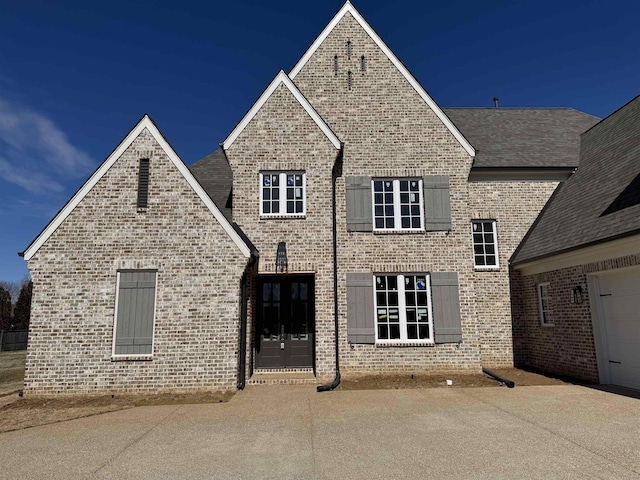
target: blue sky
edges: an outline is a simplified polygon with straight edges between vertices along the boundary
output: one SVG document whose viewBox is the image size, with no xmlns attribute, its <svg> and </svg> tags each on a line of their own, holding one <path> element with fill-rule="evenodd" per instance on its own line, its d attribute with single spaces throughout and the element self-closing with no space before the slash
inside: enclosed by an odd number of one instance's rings
<svg viewBox="0 0 640 480">
<path fill-rule="evenodd" d="M 185 163 L 191 164 L 216 149 L 281 68 L 288 72 L 342 5 L 339 0 L 313 2 L 241 0 L 231 2 L 151 1 L 137 0 L 100 2 L 0 0 L 0 280 L 20 280 L 28 270 L 16 253 L 24 250 L 145 112 L 151 116 Z M 640 5 L 635 1 L 433 1 L 400 1 L 354 0 L 359 11 L 441 107 L 491 107 L 494 95 L 500 98 L 500 107 L 570 107 L 601 117 L 607 115 L 640 92 L 640 29 L 637 24 Z"/>
</svg>

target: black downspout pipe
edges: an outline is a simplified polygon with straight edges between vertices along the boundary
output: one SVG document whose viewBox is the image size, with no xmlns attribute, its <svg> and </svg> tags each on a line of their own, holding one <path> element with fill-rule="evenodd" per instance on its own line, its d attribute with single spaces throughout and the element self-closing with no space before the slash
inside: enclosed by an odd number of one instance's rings
<svg viewBox="0 0 640 480">
<path fill-rule="evenodd" d="M 492 371 L 483 367 L 482 369 L 483 373 L 484 373 L 492 377 L 498 381 L 504 384 L 509 388 L 514 388 L 515 386 L 515 382 L 499 375 Z"/>
<path fill-rule="evenodd" d="M 243 390 L 246 385 L 246 343 L 247 327 L 248 279 L 248 275 L 255 264 L 257 260 L 256 256 L 252 254 L 251 259 L 246 268 L 241 281 L 240 330 L 238 383 L 237 386 L 238 390 Z"/>
<path fill-rule="evenodd" d="M 342 164 L 343 150 L 344 146 L 342 145 L 338 156 L 332 169 L 332 210 L 333 220 L 332 224 L 333 232 L 333 282 L 334 312 L 335 334 L 335 369 L 336 371 L 334 380 L 329 384 L 325 384 L 317 386 L 317 392 L 329 391 L 335 389 L 340 383 L 341 377 L 339 363 L 339 337 L 338 333 L 339 329 L 338 300 L 338 270 L 337 247 L 337 231 L 336 208 L 336 183 L 337 179 L 342 173 Z"/>
</svg>

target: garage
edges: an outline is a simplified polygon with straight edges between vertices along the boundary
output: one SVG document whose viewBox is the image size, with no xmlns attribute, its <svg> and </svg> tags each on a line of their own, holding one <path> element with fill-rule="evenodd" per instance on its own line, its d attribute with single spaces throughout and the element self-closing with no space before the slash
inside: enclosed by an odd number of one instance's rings
<svg viewBox="0 0 640 480">
<path fill-rule="evenodd" d="M 607 274 L 598 275 L 598 309 L 600 341 L 600 351 L 603 357 L 599 362 L 602 369 L 600 378 L 603 382 L 636 389 L 640 389 L 640 269 L 635 268 Z"/>
</svg>

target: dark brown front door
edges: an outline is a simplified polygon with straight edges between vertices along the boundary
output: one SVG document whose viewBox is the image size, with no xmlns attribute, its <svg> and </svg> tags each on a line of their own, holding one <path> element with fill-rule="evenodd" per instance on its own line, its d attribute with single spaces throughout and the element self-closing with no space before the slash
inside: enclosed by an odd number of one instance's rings
<svg viewBox="0 0 640 480">
<path fill-rule="evenodd" d="M 292 276 L 260 276 L 258 283 L 258 309 L 257 334 L 258 340 L 256 361 L 257 367 L 266 368 L 313 367 L 314 327 L 314 282 L 312 276 Z"/>
</svg>

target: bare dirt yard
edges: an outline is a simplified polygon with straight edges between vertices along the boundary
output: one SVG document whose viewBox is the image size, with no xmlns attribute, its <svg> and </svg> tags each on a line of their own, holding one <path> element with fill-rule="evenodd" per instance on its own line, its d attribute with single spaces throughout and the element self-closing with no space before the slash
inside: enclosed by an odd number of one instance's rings
<svg viewBox="0 0 640 480">
<path fill-rule="evenodd" d="M 229 401 L 233 396 L 233 392 L 202 392 L 178 394 L 114 395 L 91 396 L 87 395 L 75 395 L 51 397 L 18 396 L 23 387 L 24 370 L 26 351 L 17 352 L 0 352 L 0 433 L 15 430 L 141 406 L 187 404 L 217 403 Z M 409 373 L 403 375 L 373 375 L 343 379 L 338 389 L 343 390 L 353 390 L 427 388 L 500 387 L 501 383 L 484 374 L 454 374 L 440 375 Z M 537 373 L 513 368 L 492 369 L 497 374 L 515 382 L 517 386 L 542 385 L 560 385 L 566 382 Z M 451 380 L 452 386 L 447 386 L 447 380 Z"/>
<path fill-rule="evenodd" d="M 398 389 L 417 388 L 436 388 L 440 387 L 453 388 L 488 387 L 495 387 L 502 386 L 502 383 L 485 374 L 414 374 L 409 373 L 394 375 L 370 375 L 343 379 L 338 388 L 344 390 Z M 567 384 L 564 380 L 547 376 L 543 374 L 514 368 L 496 368 L 491 370 L 502 377 L 515 382 L 516 386 L 551 385 L 558 385 Z M 451 380 L 451 386 L 447 385 L 447 380 Z"/>
<path fill-rule="evenodd" d="M 50 397 L 20 397 L 18 393 L 23 387 L 26 351 L 17 352 L 0 352 L 0 433 L 15 430 L 125 409 L 141 406 L 216 403 L 229 401 L 234 392 L 210 392 L 204 391 L 193 393 L 176 394 L 118 395 L 81 395 Z"/>
</svg>

